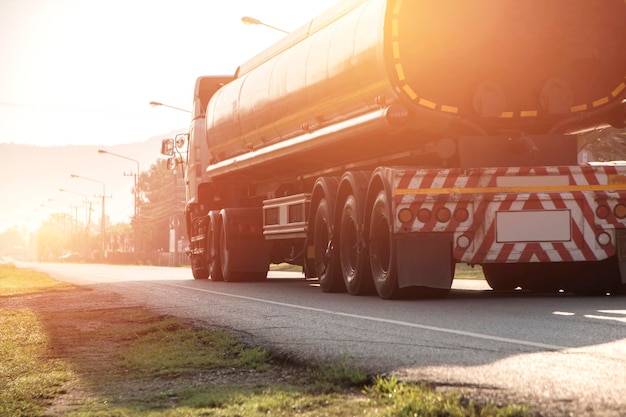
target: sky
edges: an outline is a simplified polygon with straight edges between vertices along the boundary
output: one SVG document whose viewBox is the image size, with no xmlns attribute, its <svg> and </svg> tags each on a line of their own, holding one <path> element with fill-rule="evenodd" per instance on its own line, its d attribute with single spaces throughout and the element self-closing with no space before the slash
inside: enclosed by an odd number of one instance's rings
<svg viewBox="0 0 626 417">
<path fill-rule="evenodd" d="M 0 0 L 0 142 L 49 146 L 55 145 L 120 144 L 140 141 L 189 125 L 189 114 L 164 107 L 151 107 L 148 102 L 155 101 L 190 110 L 195 79 L 201 75 L 233 75 L 238 65 L 284 36 L 281 32 L 263 26 L 242 24 L 241 17 L 249 16 L 291 32 L 334 4 L 339 0 L 41 0 Z"/>
<path fill-rule="evenodd" d="M 233 75 L 236 67 L 286 35 L 262 25 L 243 25 L 241 17 L 249 16 L 286 31 L 292 31 L 335 4 L 339 0 L 0 0 L 0 144 L 7 143 L 42 146 L 86 145 L 109 146 L 144 142 L 153 137 L 189 128 L 190 114 L 165 107 L 150 107 L 151 100 L 190 111 L 196 77 L 203 75 Z M 13 227 L 34 231 L 51 213 L 68 210 L 79 203 L 58 191 L 59 187 L 92 196 L 98 184 L 70 179 L 69 173 L 78 170 L 77 174 L 87 176 L 101 175 L 88 165 L 94 163 L 93 156 L 75 159 L 76 165 L 60 167 L 59 177 L 54 177 L 47 168 L 31 166 L 26 155 L 0 155 L 0 159 L 15 176 L 7 175 L 0 179 L 0 188 L 5 193 L 0 199 L 0 232 Z M 113 222 L 128 221 L 133 212 L 130 178 L 121 174 L 132 171 L 134 165 L 118 158 L 95 155 L 97 161 L 110 168 L 110 174 L 105 178 L 107 194 L 113 197 L 107 204 L 107 215 Z M 154 156 L 125 155 L 142 160 L 141 171 L 149 169 L 150 159 L 156 160 L 159 156 L 157 149 Z M 40 189 L 31 188 L 34 180 Z"/>
</svg>

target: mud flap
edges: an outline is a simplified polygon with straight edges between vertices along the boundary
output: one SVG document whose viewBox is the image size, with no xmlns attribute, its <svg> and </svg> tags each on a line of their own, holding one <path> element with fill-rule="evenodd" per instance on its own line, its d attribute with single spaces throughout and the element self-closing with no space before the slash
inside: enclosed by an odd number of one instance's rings
<svg viewBox="0 0 626 417">
<path fill-rule="evenodd" d="M 262 213 L 261 208 L 236 208 L 222 210 L 223 230 L 228 234 L 226 239 L 230 260 L 230 267 L 233 272 L 262 272 L 268 270 L 270 258 L 269 255 L 269 248 L 263 236 Z"/>
<path fill-rule="evenodd" d="M 617 249 L 617 256 L 618 260 L 621 279 L 621 283 L 626 286 L 626 230 L 617 230 L 616 233 Z"/>
<path fill-rule="evenodd" d="M 454 266 L 452 258 L 452 235 L 443 233 L 421 234 L 402 236 L 396 240 L 396 257 L 399 288 L 416 287 L 424 287 L 438 289 L 451 289 L 454 272 Z"/>
</svg>

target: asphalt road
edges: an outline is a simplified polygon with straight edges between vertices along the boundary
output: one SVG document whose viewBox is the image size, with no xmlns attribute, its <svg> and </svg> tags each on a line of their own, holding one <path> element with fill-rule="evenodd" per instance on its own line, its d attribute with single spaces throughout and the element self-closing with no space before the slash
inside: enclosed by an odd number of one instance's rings
<svg viewBox="0 0 626 417">
<path fill-rule="evenodd" d="M 405 379 L 431 382 L 494 401 L 526 403 L 550 416 L 626 416 L 626 297 L 579 297 L 565 294 L 535 295 L 520 292 L 501 294 L 491 292 L 483 281 L 456 280 L 451 296 L 442 300 L 382 300 L 377 297 L 356 297 L 345 294 L 325 294 L 312 282 L 304 280 L 298 273 L 272 272 L 268 281 L 263 283 L 229 283 L 192 280 L 189 269 L 133 266 L 50 264 L 22 264 L 48 273 L 55 278 L 105 291 L 121 293 L 128 302 L 145 305 L 159 312 L 190 318 L 233 330 L 251 342 L 308 362 L 342 359 L 376 374 L 394 373 Z"/>
</svg>

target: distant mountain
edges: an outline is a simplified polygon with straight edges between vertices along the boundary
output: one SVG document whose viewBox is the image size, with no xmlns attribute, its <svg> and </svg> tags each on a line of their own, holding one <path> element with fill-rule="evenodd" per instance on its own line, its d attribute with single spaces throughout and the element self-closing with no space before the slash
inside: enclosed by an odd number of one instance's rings
<svg viewBox="0 0 626 417">
<path fill-rule="evenodd" d="M 133 213 L 133 201 L 132 188 L 137 166 L 135 162 L 112 155 L 98 153 L 98 148 L 139 161 L 140 171 L 145 171 L 160 158 L 160 143 L 163 138 L 174 137 L 181 130 L 151 138 L 147 141 L 113 146 L 98 145 L 58 146 L 47 147 L 15 144 L 0 144 L 0 232 L 15 226 L 20 228 L 27 223 L 32 230 L 53 212 L 65 212 L 70 213 L 83 223 L 86 215 L 85 207 L 82 202 L 84 196 L 94 201 L 102 201 L 94 196 L 102 196 L 102 185 L 96 181 L 104 182 L 107 199 L 105 203 L 106 214 L 113 223 L 126 222 Z M 101 205 L 94 205 L 94 218 L 99 219 L 101 211 Z M 96 180 L 92 181 L 69 177 L 74 174 Z M 59 189 L 68 190 L 62 193 Z"/>
</svg>

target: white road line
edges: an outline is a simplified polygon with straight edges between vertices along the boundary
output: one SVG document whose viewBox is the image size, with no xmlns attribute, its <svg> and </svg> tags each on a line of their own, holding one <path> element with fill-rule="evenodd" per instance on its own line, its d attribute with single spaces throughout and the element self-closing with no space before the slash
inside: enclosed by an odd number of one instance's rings
<svg viewBox="0 0 626 417">
<path fill-rule="evenodd" d="M 324 309 L 274 301 L 263 299 L 215 291 L 168 283 L 160 283 L 163 285 L 213 294 L 223 296 L 274 305 L 321 313 L 370 321 L 420 329 L 468 337 L 485 340 L 493 341 L 555 351 L 569 349 L 568 347 L 527 341 L 517 339 L 507 338 L 472 332 L 419 324 L 402 321 L 376 317 L 346 313 Z"/>
</svg>

